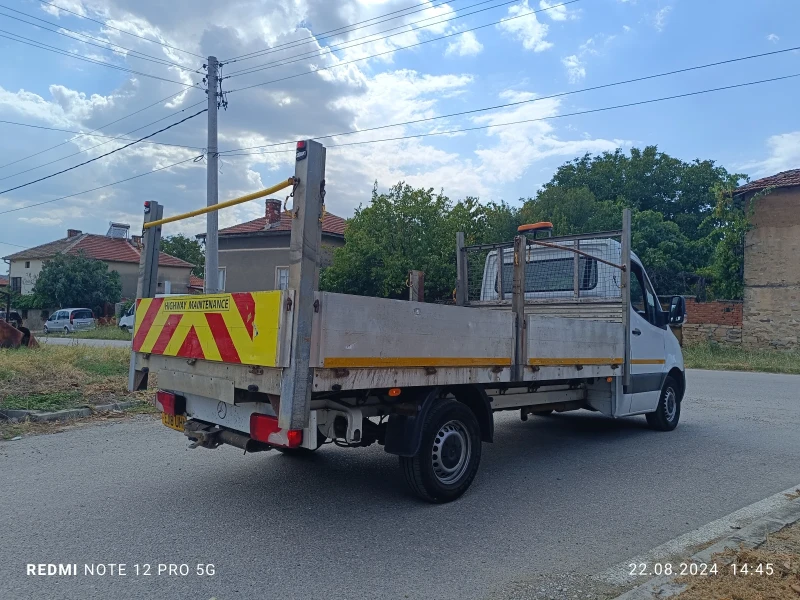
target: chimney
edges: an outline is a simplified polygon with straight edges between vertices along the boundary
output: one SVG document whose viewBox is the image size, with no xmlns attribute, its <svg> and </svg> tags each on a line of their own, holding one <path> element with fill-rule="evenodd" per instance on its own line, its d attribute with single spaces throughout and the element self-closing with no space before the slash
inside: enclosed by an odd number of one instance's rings
<svg viewBox="0 0 800 600">
<path fill-rule="evenodd" d="M 276 227 L 279 225 L 281 218 L 281 200 L 269 199 L 266 202 L 266 207 L 267 229 Z"/>
<path fill-rule="evenodd" d="M 78 236 L 82 234 L 82 230 L 72 229 L 68 229 L 67 232 L 67 238 L 70 238 Z"/>
</svg>

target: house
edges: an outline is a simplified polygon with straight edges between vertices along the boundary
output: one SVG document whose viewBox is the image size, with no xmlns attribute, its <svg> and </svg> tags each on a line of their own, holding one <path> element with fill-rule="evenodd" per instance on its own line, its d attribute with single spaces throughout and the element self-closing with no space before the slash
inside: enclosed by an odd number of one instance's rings
<svg viewBox="0 0 800 600">
<path fill-rule="evenodd" d="M 265 216 L 220 230 L 218 244 L 221 287 L 228 292 L 253 291 L 281 289 L 288 285 L 289 247 L 292 217 L 290 212 L 281 210 L 281 200 L 268 199 L 266 203 Z M 345 220 L 326 211 L 322 224 L 322 237 L 321 266 L 331 264 L 333 248 L 344 245 Z M 204 239 L 206 234 L 199 234 L 197 238 Z"/>
<path fill-rule="evenodd" d="M 97 259 L 106 263 L 110 271 L 117 271 L 121 276 L 123 298 L 132 298 L 136 296 L 141 243 L 140 236 L 129 236 L 129 224 L 112 223 L 106 235 L 88 234 L 75 229 L 68 229 L 65 238 L 31 248 L 3 257 L 9 265 L 9 275 L 11 289 L 23 295 L 31 294 L 37 278 L 45 263 L 51 258 L 60 253 L 73 254 L 83 253 L 88 257 Z M 158 282 L 158 293 L 186 293 L 190 291 L 190 278 L 193 265 L 180 259 L 162 252 L 159 259 Z"/>
<path fill-rule="evenodd" d="M 2 275 L 0 275 L 0 288 L 5 287 L 9 285 L 9 280 L 8 276 Z"/>
<path fill-rule="evenodd" d="M 746 234 L 744 250 L 744 300 L 742 330 L 743 346 L 754 348 L 800 349 L 800 248 L 800 168 L 756 180 L 738 188 L 733 194 L 751 211 L 750 220 L 752 227 Z M 751 206 L 751 200 L 760 192 L 769 188 L 769 193 L 757 197 Z"/>
</svg>

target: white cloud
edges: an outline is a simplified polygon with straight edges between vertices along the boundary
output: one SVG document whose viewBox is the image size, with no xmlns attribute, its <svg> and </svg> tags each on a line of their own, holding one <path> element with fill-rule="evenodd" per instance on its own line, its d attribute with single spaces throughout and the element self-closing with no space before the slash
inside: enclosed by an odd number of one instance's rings
<svg viewBox="0 0 800 600">
<path fill-rule="evenodd" d="M 623 30 L 626 34 L 627 33 L 631 31 L 631 27 L 627 25 L 623 25 Z"/>
<path fill-rule="evenodd" d="M 663 30 L 666 26 L 667 21 L 668 17 L 672 10 L 672 6 L 669 5 L 662 8 L 655 13 L 652 17 L 652 21 L 653 25 L 659 32 Z"/>
<path fill-rule="evenodd" d="M 779 42 L 780 38 L 777 34 L 771 33 L 767 36 L 767 40 L 774 43 Z"/>
<path fill-rule="evenodd" d="M 586 74 L 585 67 L 578 56 L 573 54 L 573 55 L 563 58 L 562 63 L 567 70 L 568 78 L 570 83 L 576 83 L 585 78 Z"/>
<path fill-rule="evenodd" d="M 538 21 L 536 15 L 528 4 L 528 0 L 524 0 L 519 4 L 508 7 L 508 17 L 502 19 L 497 27 L 511 34 L 522 43 L 525 49 L 540 52 L 548 49 L 554 45 L 545 40 L 548 32 L 548 25 Z"/>
<path fill-rule="evenodd" d="M 782 171 L 800 168 L 800 131 L 795 131 L 768 137 L 766 144 L 770 154 L 764 159 L 743 164 L 741 169 L 757 176 L 768 176 Z"/>
<path fill-rule="evenodd" d="M 456 41 L 449 43 L 445 51 L 445 55 L 474 56 L 478 54 L 483 50 L 483 46 L 477 38 L 474 32 L 469 31 L 457 36 Z"/>
<path fill-rule="evenodd" d="M 544 14 L 554 21 L 559 21 L 574 20 L 578 18 L 578 11 L 569 11 L 565 5 L 559 0 L 549 2 L 546 0 L 540 0 L 539 5 Z"/>
<path fill-rule="evenodd" d="M 47 226 L 52 226 L 57 225 L 62 223 L 62 219 L 54 217 L 19 217 L 18 220 L 36 225 Z"/>
</svg>

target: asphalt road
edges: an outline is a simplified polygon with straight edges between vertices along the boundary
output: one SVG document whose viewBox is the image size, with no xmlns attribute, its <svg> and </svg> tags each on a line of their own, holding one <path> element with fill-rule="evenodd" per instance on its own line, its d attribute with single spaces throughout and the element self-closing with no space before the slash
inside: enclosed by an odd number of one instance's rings
<svg viewBox="0 0 800 600">
<path fill-rule="evenodd" d="M 680 427 L 670 434 L 649 431 L 642 417 L 614 421 L 585 412 L 520 422 L 513 412 L 497 417 L 496 444 L 485 445 L 481 470 L 470 491 L 457 502 L 437 507 L 420 502 L 406 492 L 395 458 L 376 446 L 356 451 L 326 446 L 310 459 L 295 459 L 271 452 L 244 456 L 234 448 L 187 450 L 184 437 L 151 420 L 137 420 L 0 443 L 0 596 L 11 599 L 217 598 L 352 599 L 399 598 L 476 599 L 518 596 L 504 591 L 552 572 L 591 575 L 760 499 L 800 483 L 800 376 L 692 371 Z M 25 563 L 102 563 L 126 563 L 128 576 L 26 577 Z M 214 577 L 156 575 L 157 563 L 215 564 Z M 135 576 L 133 564 L 152 564 L 152 576 Z"/>
</svg>

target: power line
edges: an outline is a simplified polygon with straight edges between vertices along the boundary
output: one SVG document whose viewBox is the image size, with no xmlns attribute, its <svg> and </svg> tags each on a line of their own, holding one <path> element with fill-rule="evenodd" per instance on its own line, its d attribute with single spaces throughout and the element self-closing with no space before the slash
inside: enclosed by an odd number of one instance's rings
<svg viewBox="0 0 800 600">
<path fill-rule="evenodd" d="M 410 33 L 406 28 L 438 17 L 434 16 L 416 21 L 350 40 L 338 45 L 328 46 L 325 50 L 330 52 L 348 49 L 387 39 L 399 35 Z M 311 56 L 316 56 L 320 54 L 320 50 L 316 50 L 272 61 L 259 66 L 232 72 L 227 77 L 233 77 L 289 64 L 302 60 Z M 473 15 L 479 13 L 495 9 L 511 4 L 516 3 L 520 0 L 509 0 L 504 2 L 467 13 L 458 14 L 423 26 L 417 29 L 422 29 Z M 377 35 L 400 29 L 404 31 L 372 39 L 366 39 Z M 484 0 L 475 4 L 464 7 L 463 10 L 488 3 L 497 0 Z M 549 10 L 563 5 L 555 5 L 542 10 Z M 368 40 L 360 42 L 358 40 Z M 287 62 L 280 61 L 287 60 Z"/>
<path fill-rule="evenodd" d="M 422 134 L 357 142 L 327 146 L 331 148 L 358 145 L 450 134 L 490 128 L 508 126 L 571 116 L 575 116 L 658 102 L 744 87 L 748 86 L 800 77 L 800 73 L 795 74 L 699 91 L 624 104 L 578 112 L 534 119 L 529 119 L 506 123 L 488 125 L 449 131 L 433 132 Z M 88 190 L 37 203 L 11 209 L 0 211 L 0 215 L 22 210 L 93 192 L 102 189 L 116 185 L 192 161 L 198 161 L 202 156 L 187 159 L 137 175 Z M 229 156 L 243 155 L 248 156 L 258 155 L 262 153 L 244 153 L 242 154 L 230 154 Z M 269 152 L 274 153 L 293 152 L 294 149 Z"/>
<path fill-rule="evenodd" d="M 339 67 L 415 47 L 456 36 L 495 25 L 501 22 L 506 22 L 556 8 L 572 4 L 582 0 L 569 0 L 561 4 L 550 6 L 546 8 L 534 10 L 530 12 L 506 18 L 461 31 L 425 40 L 406 46 L 396 48 L 364 57 L 359 58 L 329 66 L 317 68 L 300 73 L 231 90 L 227 92 L 228 94 L 237 92 L 306 75 Z"/>
<path fill-rule="evenodd" d="M 326 148 L 332 148 L 411 139 L 454 134 L 486 129 L 509 126 L 602 112 L 689 97 L 721 91 L 725 91 L 765 83 L 780 81 L 800 77 L 800 73 L 720 87 L 646 100 L 575 112 L 510 122 L 493 124 L 443 131 L 439 131 L 372 140 L 330 145 Z M 232 153 L 225 156 L 256 156 L 262 154 L 294 152 L 294 149 L 268 151 L 259 153 Z"/>
<path fill-rule="evenodd" d="M 167 60 L 134 50 L 91 35 L 70 29 L 49 21 L 37 17 L 2 4 L 0 4 L 0 7 L 25 16 L 31 19 L 56 27 L 58 29 L 51 29 L 15 16 L 3 13 L 1 15 L 62 36 L 90 45 L 114 52 L 118 52 L 113 48 L 118 48 L 124 50 L 128 56 L 145 60 L 166 66 L 174 67 L 189 72 L 193 72 L 197 73 L 198 69 L 192 69 Z M 65 33 L 62 30 L 97 41 L 99 41 L 106 45 L 95 44 Z"/>
<path fill-rule="evenodd" d="M 192 161 L 196 161 L 203 157 L 201 156 L 190 158 L 143 173 L 114 182 L 72 194 L 63 196 L 57 198 L 3 211 L 0 211 L 0 214 L 5 214 L 47 204 L 69 198 L 89 193 L 117 185 L 138 178 L 165 170 Z"/>
<path fill-rule="evenodd" d="M 167 119 L 175 115 L 205 103 L 204 100 L 172 113 L 166 116 L 129 131 L 124 134 L 106 142 L 101 143 L 60 158 L 52 160 L 48 162 L 0 178 L 0 181 L 15 177 L 21 174 L 29 172 L 84 153 L 109 143 L 115 139 L 127 140 L 126 136 L 145 128 Z"/>
<path fill-rule="evenodd" d="M 49 151 L 65 145 L 77 139 L 86 135 L 90 135 L 103 129 L 160 104 L 182 94 L 187 93 L 185 89 L 161 99 L 140 109 L 128 114 L 102 126 L 93 130 L 87 134 L 82 133 L 74 138 L 37 152 L 33 154 L 20 158 L 0 166 L 1 169 L 45 153 Z"/>
<path fill-rule="evenodd" d="M 27 248 L 30 246 L 27 246 L 16 244 L 13 243 L 0 241 L 0 245 L 6 245 L 18 247 L 23 248 Z"/>
<path fill-rule="evenodd" d="M 44 0 L 38 0 L 42 3 L 56 8 L 60 10 L 78 17 L 84 19 L 97 23 L 105 27 L 119 32 L 128 35 L 168 48 L 192 55 L 205 60 L 205 57 L 195 53 L 181 49 L 163 42 L 150 39 L 143 36 L 114 27 L 103 21 L 97 20 Z"/>
<path fill-rule="evenodd" d="M 310 138 L 314 140 L 319 140 L 407 125 L 460 116 L 526 104 L 592 91 L 674 75 L 737 62 L 800 50 L 800 46 L 794 47 L 719 61 L 620 81 L 534 98 L 452 113 L 438 116 L 423 118 L 362 129 Z M 286 140 L 288 141 L 221 151 L 220 154 L 227 154 L 244 150 L 266 148 L 288 144 L 294 144 L 297 140 Z"/>
<path fill-rule="evenodd" d="M 118 70 L 138 75 L 188 87 L 194 87 L 194 84 L 188 84 L 116 65 L 97 60 L 67 51 L 67 50 L 46 44 L 33 39 L 22 36 L 6 30 L 0 29 L 1 32 L 9 35 L 0 35 L 0 37 L 6 38 L 20 43 L 66 56 L 72 58 Z"/>
<path fill-rule="evenodd" d="M 165 131 L 183 123 L 207 111 L 207 108 L 198 112 L 170 125 L 141 138 L 106 153 L 93 158 L 63 170 L 17 186 L 0 191 L 0 195 L 37 183 L 75 169 L 108 156 L 114 153 L 118 152 Z"/>
<path fill-rule="evenodd" d="M 384 22 L 394 20 L 398 18 L 439 7 L 443 4 L 451 4 L 460 0 L 442 0 L 438 5 L 433 2 L 429 5 L 417 5 L 382 15 L 363 21 L 344 26 L 339 28 L 323 32 L 317 35 L 313 34 L 299 40 L 295 40 L 257 51 L 249 53 L 223 61 L 227 64 L 266 55 L 275 52 L 285 50 L 305 44 L 311 40 L 319 41 L 325 39 L 337 37 L 346 33 L 351 33 L 356 30 L 374 26 Z M 388 16 L 413 8 L 417 9 L 403 15 L 399 15 L 392 17 Z M 383 17 L 389 17 L 374 23 L 364 24 Z M 350 27 L 354 27 L 348 31 L 340 31 Z"/>
<path fill-rule="evenodd" d="M 111 140 L 116 140 L 131 141 L 132 138 L 89 133 L 73 130 L 44 126 L 37 125 L 5 120 L 0 120 L 0 124 L 12 125 L 43 130 L 61 132 L 75 134 L 81 134 L 77 137 L 83 136 L 105 138 Z M 142 143 L 148 144 L 183 148 L 197 150 L 201 150 L 202 147 L 151 141 L 146 141 Z"/>
</svg>

